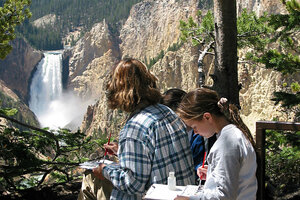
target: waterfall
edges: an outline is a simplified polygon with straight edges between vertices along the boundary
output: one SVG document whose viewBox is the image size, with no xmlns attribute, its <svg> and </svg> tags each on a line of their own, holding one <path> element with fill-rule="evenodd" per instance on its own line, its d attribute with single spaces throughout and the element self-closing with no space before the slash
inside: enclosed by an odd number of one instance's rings
<svg viewBox="0 0 300 200">
<path fill-rule="evenodd" d="M 43 127 L 57 128 L 64 125 L 65 121 L 63 120 L 57 107 L 57 101 L 61 98 L 62 94 L 62 52 L 44 52 L 44 58 L 40 62 L 34 75 L 32 81 L 30 88 L 30 96 L 29 107 L 35 114 Z"/>
<path fill-rule="evenodd" d="M 33 77 L 30 88 L 30 93 L 29 108 L 34 112 L 38 119 L 42 127 L 48 127 L 55 130 L 59 128 L 68 128 L 72 130 L 77 130 L 81 124 L 88 105 L 95 103 L 94 100 L 90 100 L 82 101 L 78 96 L 73 93 L 69 91 L 63 91 L 62 86 L 62 51 L 52 51 L 50 52 L 45 52 L 44 57 L 40 62 L 37 67 L 37 69 Z"/>
</svg>

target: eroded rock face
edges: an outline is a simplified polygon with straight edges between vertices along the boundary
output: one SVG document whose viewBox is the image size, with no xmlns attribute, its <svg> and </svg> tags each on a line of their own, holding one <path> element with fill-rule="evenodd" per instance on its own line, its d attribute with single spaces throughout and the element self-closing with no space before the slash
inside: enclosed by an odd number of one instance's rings
<svg viewBox="0 0 300 200">
<path fill-rule="evenodd" d="M 85 132 L 88 136 L 96 132 L 104 132 L 105 128 L 111 126 L 106 124 L 111 122 L 106 119 L 110 118 L 109 113 L 112 113 L 107 108 L 105 96 L 105 84 L 106 78 L 110 70 L 120 58 L 117 44 L 119 39 L 115 39 L 109 30 L 108 26 L 105 21 L 95 24 L 91 31 L 85 34 L 85 35 L 70 52 L 68 66 L 69 64 L 69 72 L 68 89 L 72 89 L 82 100 L 90 102 L 90 106 L 88 106 L 86 114 L 82 123 L 81 130 Z M 100 102 L 100 108 L 96 108 L 99 103 L 94 102 Z"/>
<path fill-rule="evenodd" d="M 48 25 L 54 26 L 55 23 L 57 18 L 55 14 L 49 14 L 47 15 L 46 15 L 32 22 L 33 26 L 40 28 L 42 27 L 43 28 L 47 26 Z"/>
<path fill-rule="evenodd" d="M 243 9 L 245 9 L 250 12 L 250 11 L 254 11 L 257 15 L 261 16 L 264 12 L 269 13 L 285 13 L 287 12 L 284 5 L 282 4 L 280 0 L 237 0 L 237 10 L 238 14 L 242 12 Z"/>
<path fill-rule="evenodd" d="M 155 74 L 158 79 L 158 85 L 162 93 L 169 89 L 174 88 L 180 88 L 186 91 L 189 91 L 197 87 L 198 76 L 197 67 L 197 60 L 198 58 L 197 53 L 198 49 L 187 44 L 183 45 L 178 51 L 170 51 L 166 53 L 164 57 L 160 60 L 153 66 L 151 67 L 150 71 Z"/>
<path fill-rule="evenodd" d="M 76 77 L 82 75 L 84 71 L 88 70 L 87 67 L 94 59 L 102 56 L 109 50 L 114 51 L 114 42 L 109 30 L 105 20 L 102 22 L 94 25 L 90 32 L 87 32 L 76 44 L 72 51 L 72 55 L 69 60 L 69 87 L 73 88 L 77 86 L 72 85 L 72 80 Z M 112 52 L 114 56 L 118 57 L 118 53 Z"/>
<path fill-rule="evenodd" d="M 39 51 L 34 50 L 24 39 L 18 38 L 12 41 L 13 50 L 4 60 L 0 60 L 0 79 L 4 81 L 6 85 L 18 95 L 23 101 L 27 102 L 28 98 L 29 82 L 33 71 L 36 66 L 43 57 L 43 53 Z"/>
<path fill-rule="evenodd" d="M 38 122 L 36 117 L 32 111 L 29 108 L 12 90 L 7 87 L 5 83 L 1 80 L 0 81 L 0 100 L 1 98 L 0 104 L 0 108 L 14 108 L 18 110 L 18 111 L 15 115 L 11 117 L 21 122 L 24 122 L 30 125 L 36 126 L 37 127 L 39 126 L 39 122 Z M 13 127 L 21 129 L 19 130 L 24 130 L 24 126 L 19 126 L 16 124 L 4 118 L 0 118 L 0 132 L 4 130 L 5 127 Z"/>
<path fill-rule="evenodd" d="M 273 93 L 278 87 L 282 81 L 282 78 L 280 73 L 265 69 L 261 67 L 255 67 L 247 65 L 239 65 L 240 72 L 239 75 L 239 80 L 242 85 L 242 89 L 240 91 L 240 96 L 241 114 L 244 121 L 248 126 L 252 133 L 255 133 L 255 122 L 259 120 L 271 120 L 280 114 L 279 112 L 280 105 L 274 106 L 274 104 L 271 100 Z"/>
<path fill-rule="evenodd" d="M 92 99 L 96 100 L 103 95 L 106 77 L 110 70 L 112 66 L 114 66 L 117 61 L 117 59 L 112 55 L 112 51 L 111 49 L 106 52 L 100 57 L 96 58 L 89 63 L 85 70 L 81 75 L 77 76 L 70 81 L 74 88 L 74 91 L 80 96 L 84 98 L 82 99 Z"/>
<path fill-rule="evenodd" d="M 274 101 L 270 100 L 274 97 L 273 92 L 282 90 L 283 83 L 290 83 L 296 80 L 300 80 L 300 72 L 292 76 L 284 76 L 279 72 L 274 71 L 270 69 L 266 69 L 260 66 L 254 66 L 247 64 L 240 64 L 239 67 L 239 81 L 242 85 L 240 92 L 241 115 L 244 121 L 250 129 L 252 133 L 255 133 L 255 125 L 256 121 L 269 121 L 275 119 L 282 121 L 292 121 L 294 117 L 294 113 L 283 114 L 280 104 L 276 105 Z"/>
<path fill-rule="evenodd" d="M 121 41 L 120 48 L 123 56 L 127 56 L 136 58 L 142 60 L 153 58 L 159 54 L 161 50 L 166 51 L 168 47 L 177 42 L 180 36 L 179 23 L 180 20 L 185 20 L 190 16 L 196 16 L 197 1 L 195 0 L 180 1 L 172 0 L 163 0 L 157 1 L 151 0 L 147 0 L 133 6 L 131 10 L 130 15 L 122 28 L 120 32 L 120 37 Z"/>
</svg>

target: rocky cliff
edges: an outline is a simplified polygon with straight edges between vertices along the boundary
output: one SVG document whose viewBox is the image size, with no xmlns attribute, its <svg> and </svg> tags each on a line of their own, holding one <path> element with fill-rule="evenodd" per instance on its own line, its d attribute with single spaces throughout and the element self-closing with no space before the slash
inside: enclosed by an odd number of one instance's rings
<svg viewBox="0 0 300 200">
<path fill-rule="evenodd" d="M 147 0 L 133 6 L 131 10 L 130 15 L 121 30 L 120 35 L 121 42 L 120 47 L 122 55 L 136 58 L 142 60 L 152 58 L 158 55 L 161 50 L 166 51 L 168 47 L 177 42 L 180 36 L 179 23 L 180 20 L 186 20 L 188 17 L 196 15 L 197 7 L 197 0 L 177 1 L 179 0 L 161 0 L 159 1 Z"/>
<path fill-rule="evenodd" d="M 284 5 L 282 4 L 280 0 L 237 0 L 237 12 L 239 13 L 244 9 L 245 9 L 250 12 L 250 11 L 254 11 L 257 15 L 261 16 L 264 12 L 269 13 L 285 13 L 287 12 Z"/>
<path fill-rule="evenodd" d="M 118 52 L 115 47 L 115 41 L 104 19 L 103 23 L 98 23 L 93 26 L 90 32 L 88 32 L 77 42 L 75 46 L 72 50 L 72 55 L 69 60 L 69 81 L 70 79 L 69 85 L 71 88 L 75 88 L 77 84 L 73 83 L 73 79 L 77 77 L 82 75 L 84 71 L 89 70 L 88 66 L 94 59 L 102 56 L 111 49 L 111 54 L 115 57 L 119 57 Z"/>
<path fill-rule="evenodd" d="M 50 14 L 46 15 L 32 22 L 33 26 L 40 28 L 43 28 L 49 25 L 53 27 L 56 22 L 57 18 L 58 17 L 54 14 Z"/>
<path fill-rule="evenodd" d="M 180 32 L 179 27 L 179 20 L 187 20 L 188 17 L 195 17 L 197 9 L 198 1 L 194 0 L 181 1 L 175 0 L 146 0 L 132 7 L 130 15 L 121 28 L 119 38 L 112 36 L 104 22 L 95 26 L 93 30 L 85 36 L 83 40 L 76 45 L 70 64 L 72 73 L 70 77 L 70 83 L 76 92 L 81 96 L 87 99 L 90 98 L 98 99 L 97 103 L 89 107 L 81 128 L 89 135 L 96 133 L 103 133 L 105 128 L 112 129 L 117 136 L 117 130 L 124 121 L 126 116 L 116 111 L 112 112 L 106 106 L 104 90 L 105 78 L 109 70 L 118 59 L 115 55 L 122 57 L 130 56 L 144 61 L 156 57 L 163 49 L 165 53 L 162 59 L 158 60 L 150 69 L 159 79 L 159 86 L 162 92 L 170 88 L 177 87 L 189 91 L 196 87 L 198 78 L 197 67 L 198 49 L 187 44 L 185 44 L 175 51 L 167 51 L 168 47 L 179 41 Z M 244 64 L 239 66 L 239 80 L 243 87 L 240 94 L 242 111 L 242 115 L 246 123 L 254 134 L 255 130 L 255 122 L 258 120 L 270 120 L 278 116 L 282 117 L 278 107 L 271 100 L 272 94 L 280 85 L 284 80 L 281 74 L 263 68 L 259 66 L 254 67 L 249 65 Z M 238 1 L 237 9 L 239 11 L 244 8 L 251 10 L 256 9 L 255 11 L 260 15 L 263 11 L 278 12 L 283 12 L 282 7 L 279 0 L 273 1 Z M 205 70 L 208 75 L 212 69 L 212 58 L 208 56 L 205 60 Z M 111 39 L 118 40 L 119 48 L 113 45 Z M 95 51 L 104 53 L 93 54 L 95 47 L 102 48 Z M 86 58 L 87 53 L 93 55 Z M 209 79 L 205 81 L 209 84 Z M 118 51 L 118 53 L 112 53 Z"/>
<path fill-rule="evenodd" d="M 31 75 L 34 70 L 36 66 L 42 58 L 43 56 L 42 52 L 34 50 L 23 38 L 18 38 L 12 41 L 13 50 L 4 60 L 0 60 L 0 79 L 3 80 L 7 87 L 14 91 L 24 102 L 27 102 L 28 98 L 29 80 L 30 82 Z"/>
<path fill-rule="evenodd" d="M 181 88 L 186 91 L 190 91 L 192 89 L 197 87 L 198 78 L 197 74 L 198 74 L 197 70 L 198 50 L 196 47 L 192 47 L 190 44 L 186 44 L 176 51 L 170 51 L 166 52 L 165 56 L 152 66 L 150 70 L 153 74 L 155 74 L 158 79 L 158 84 L 162 93 L 167 90 L 171 88 Z M 208 63 L 210 62 L 205 62 Z"/>
<path fill-rule="evenodd" d="M 8 88 L 2 80 L 0 80 L 0 100 L 1 98 L 0 104 L 0 108 L 15 108 L 19 111 L 15 114 L 17 115 L 11 116 L 11 117 L 21 122 L 38 127 L 40 125 L 39 124 L 34 114 L 29 108 L 12 90 Z M 0 118 L 0 132 L 4 127 L 1 126 L 4 125 L 8 127 L 16 127 L 24 131 L 24 127 L 18 125 L 7 120 L 3 118 Z"/>
<path fill-rule="evenodd" d="M 270 101 L 273 96 L 273 92 L 279 90 L 284 82 L 289 82 L 292 80 L 288 77 L 284 77 L 281 73 L 268 69 L 266 69 L 260 66 L 255 66 L 244 64 L 238 66 L 239 72 L 239 81 L 243 87 L 240 91 L 241 116 L 250 129 L 252 133 L 255 133 L 255 125 L 256 121 L 269 121 L 275 119 L 282 121 L 290 121 L 293 115 L 287 116 L 282 114 L 280 104 L 276 105 L 274 101 Z M 299 75 L 297 75 L 299 80 Z"/>
</svg>

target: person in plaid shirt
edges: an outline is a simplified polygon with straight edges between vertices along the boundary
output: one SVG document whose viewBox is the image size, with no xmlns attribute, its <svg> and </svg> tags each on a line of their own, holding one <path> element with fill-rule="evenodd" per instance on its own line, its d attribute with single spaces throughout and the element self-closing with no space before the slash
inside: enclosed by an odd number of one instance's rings
<svg viewBox="0 0 300 200">
<path fill-rule="evenodd" d="M 148 71 L 144 64 L 135 59 L 125 59 L 120 61 L 112 71 L 110 79 L 107 85 L 107 96 L 110 109 L 118 109 L 131 113 L 119 135 L 118 153 L 119 163 L 110 165 L 100 164 L 98 168 L 93 169 L 93 174 L 101 180 L 108 179 L 114 187 L 111 194 L 110 199 L 124 199 L 128 200 L 133 199 L 141 199 L 145 193 L 153 183 L 166 184 L 168 176 L 171 171 L 175 172 L 176 180 L 176 185 L 187 185 L 194 184 L 195 180 L 193 168 L 193 161 L 185 125 L 181 119 L 168 107 L 158 103 L 162 97 L 156 86 L 157 78 Z"/>
</svg>

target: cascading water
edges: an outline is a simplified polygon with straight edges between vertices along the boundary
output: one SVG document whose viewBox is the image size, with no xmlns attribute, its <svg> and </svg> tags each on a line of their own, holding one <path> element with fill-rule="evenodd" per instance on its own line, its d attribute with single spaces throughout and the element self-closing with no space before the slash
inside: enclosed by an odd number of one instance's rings
<svg viewBox="0 0 300 200">
<path fill-rule="evenodd" d="M 87 106 L 95 102 L 92 100 L 88 100 L 84 102 L 77 96 L 71 92 L 63 91 L 62 86 L 62 51 L 57 51 L 53 52 L 48 52 L 44 53 L 44 58 L 40 62 L 34 75 L 32 81 L 30 88 L 30 98 L 29 105 L 30 109 L 34 112 L 38 119 L 42 127 L 49 127 L 50 129 L 67 128 L 74 130 L 78 129 L 83 119 Z"/>
<path fill-rule="evenodd" d="M 30 89 L 30 97 L 29 106 L 31 110 L 35 113 L 42 126 L 45 127 L 56 128 L 61 126 L 65 123 L 61 116 L 60 116 L 55 103 L 62 95 L 62 52 L 45 52 L 43 58 L 38 65 L 31 84 Z"/>
</svg>

